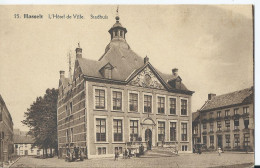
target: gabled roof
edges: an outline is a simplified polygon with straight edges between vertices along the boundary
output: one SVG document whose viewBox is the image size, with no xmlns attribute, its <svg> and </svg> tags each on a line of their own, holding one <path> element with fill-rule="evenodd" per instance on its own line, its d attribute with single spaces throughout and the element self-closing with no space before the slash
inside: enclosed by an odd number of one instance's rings
<svg viewBox="0 0 260 168">
<path fill-rule="evenodd" d="M 230 106 L 242 104 L 246 104 L 253 103 L 254 100 L 253 87 L 252 87 L 245 89 L 229 93 L 213 97 L 211 100 L 206 101 L 206 102 L 202 107 L 200 110 L 201 111 L 205 111 L 228 107 Z"/>
<path fill-rule="evenodd" d="M 33 144 L 34 142 L 34 141 L 33 137 L 32 137 L 28 135 L 24 136 L 25 135 L 14 135 L 14 144 Z"/>
</svg>

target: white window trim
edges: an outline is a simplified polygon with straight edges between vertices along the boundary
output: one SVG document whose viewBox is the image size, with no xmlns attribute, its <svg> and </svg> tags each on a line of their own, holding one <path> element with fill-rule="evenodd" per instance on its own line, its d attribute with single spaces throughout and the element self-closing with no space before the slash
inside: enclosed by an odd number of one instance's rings
<svg viewBox="0 0 260 168">
<path fill-rule="evenodd" d="M 180 100 L 180 116 L 189 116 L 189 102 L 188 98 L 181 97 Z M 181 100 L 187 100 L 187 115 L 181 115 Z"/>
<path fill-rule="evenodd" d="M 144 112 L 144 96 L 147 95 L 152 96 L 151 104 L 152 108 L 151 109 L 151 113 L 149 113 L 149 114 L 153 114 L 154 105 L 153 104 L 153 94 L 152 93 L 144 92 L 143 93 L 143 104 L 142 102 L 143 106 L 142 110 L 144 114 L 148 114 L 147 112 Z"/>
<path fill-rule="evenodd" d="M 129 138 L 129 142 L 130 142 L 131 136 L 130 137 L 131 132 L 130 125 L 130 121 L 133 120 L 138 121 L 138 138 L 141 134 L 140 133 L 140 118 L 129 118 L 128 122 L 129 122 L 128 126 L 130 127 L 128 127 L 129 131 L 128 129 L 129 136 L 128 134 Z"/>
<path fill-rule="evenodd" d="M 168 96 L 168 107 L 167 112 L 168 110 L 168 115 L 178 115 L 177 106 L 177 97 L 173 96 Z M 170 99 L 173 98 L 176 100 L 176 114 L 170 114 Z"/>
<path fill-rule="evenodd" d="M 190 126 L 189 125 L 189 121 L 180 121 L 180 128 L 179 126 L 180 132 L 179 131 L 180 135 L 180 142 L 189 142 L 189 135 L 188 131 Z M 182 141 L 182 139 L 181 136 L 182 138 L 181 133 L 182 135 L 181 128 L 181 124 L 183 123 L 187 123 L 187 141 Z"/>
<path fill-rule="evenodd" d="M 92 132 L 94 132 L 95 142 L 96 143 L 100 143 L 100 144 L 104 143 L 108 143 L 108 128 L 107 125 L 108 125 L 107 121 L 108 123 L 107 116 L 94 116 L 94 127 L 95 131 Z M 98 141 L 100 142 L 96 141 L 96 139 L 96 119 L 100 119 L 98 118 L 102 119 L 106 119 L 106 141 Z"/>
<path fill-rule="evenodd" d="M 112 120 L 112 130 L 111 128 L 112 132 L 112 143 L 124 143 L 125 138 L 124 135 L 125 134 L 124 129 L 125 131 L 124 126 L 124 117 L 113 117 Z M 113 121 L 115 119 L 123 120 L 122 121 L 122 133 L 123 131 L 122 136 L 122 141 L 114 141 L 114 136 Z M 130 129 L 130 126 L 129 127 Z"/>
<path fill-rule="evenodd" d="M 166 109 L 166 101 L 167 103 L 166 95 L 156 94 L 156 114 L 162 115 L 166 115 L 167 114 Z M 158 97 L 164 97 L 164 113 L 158 113 Z"/>
<path fill-rule="evenodd" d="M 129 90 L 128 93 L 128 103 L 127 101 L 128 108 L 128 112 L 140 113 L 138 112 L 140 112 L 140 108 L 139 103 L 140 105 L 139 100 L 140 102 L 139 92 L 135 91 L 133 91 Z M 137 111 L 130 111 L 130 102 L 129 104 L 130 98 L 130 93 L 133 93 L 138 95 L 138 101 L 137 102 L 138 106 Z"/>
<path fill-rule="evenodd" d="M 170 123 L 176 122 L 174 123 L 176 123 L 176 142 L 178 142 L 178 121 L 176 120 L 169 120 L 168 128 L 169 130 L 169 135 L 168 133 L 169 137 L 168 140 L 169 138 L 169 142 L 175 142 L 175 141 L 171 141 L 170 138 Z"/>
<path fill-rule="evenodd" d="M 124 102 L 123 104 L 124 101 L 123 100 L 124 94 L 123 89 L 117 89 L 111 88 L 111 111 L 117 111 L 115 112 L 122 111 L 123 111 L 124 107 Z M 120 92 L 122 93 L 122 99 L 121 106 L 121 110 L 114 110 L 113 107 L 113 91 Z"/>
<path fill-rule="evenodd" d="M 107 110 L 107 88 L 102 86 L 93 86 L 93 103 L 94 101 L 93 105 L 93 109 L 95 110 L 104 111 L 102 110 Z M 105 90 L 105 108 L 103 109 L 96 109 L 96 105 L 95 107 L 96 103 L 95 96 L 95 90 L 97 89 L 101 89 Z"/>
<path fill-rule="evenodd" d="M 165 124 L 165 132 L 164 130 L 165 134 L 164 141 L 168 140 L 167 139 L 166 134 L 167 136 L 166 132 L 166 128 L 167 126 L 166 125 L 166 120 L 164 119 L 157 119 L 157 133 L 156 137 L 157 135 L 157 142 L 162 142 L 160 141 L 159 140 L 159 135 L 158 137 L 159 129 L 158 128 L 159 124 L 158 123 L 160 122 L 164 122 Z"/>
<path fill-rule="evenodd" d="M 109 148 L 106 146 L 96 146 L 96 155 L 98 155 L 98 148 L 106 148 L 106 154 L 100 154 L 103 155 L 107 155 L 108 153 L 107 149 Z"/>
</svg>

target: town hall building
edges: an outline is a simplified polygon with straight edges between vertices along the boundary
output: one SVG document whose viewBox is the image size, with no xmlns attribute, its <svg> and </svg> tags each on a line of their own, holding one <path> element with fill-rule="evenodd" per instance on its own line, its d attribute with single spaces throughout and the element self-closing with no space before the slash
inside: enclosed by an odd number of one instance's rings
<svg viewBox="0 0 260 168">
<path fill-rule="evenodd" d="M 76 57 L 74 71 L 73 75 L 66 78 L 64 71 L 60 71 L 57 118 L 58 122 L 58 140 L 59 156 L 62 157 L 66 154 L 66 147 L 73 145 L 80 147 L 84 151 L 88 158 L 110 156 L 114 155 L 116 149 L 122 152 L 123 149 L 142 144 L 148 149 L 158 146 L 175 146 L 179 152 L 192 152 L 192 128 L 191 97 L 194 92 L 187 89 L 178 73 L 178 68 L 172 69 L 172 74 L 166 74 L 161 72 L 150 63 L 148 57 L 143 58 L 137 55 L 130 47 L 126 41 L 126 37 L 127 29 L 121 25 L 119 16 L 117 16 L 115 24 L 110 28 L 109 32 L 111 39 L 110 43 L 106 46 L 104 54 L 97 61 L 82 57 L 82 48 L 76 48 Z"/>
</svg>

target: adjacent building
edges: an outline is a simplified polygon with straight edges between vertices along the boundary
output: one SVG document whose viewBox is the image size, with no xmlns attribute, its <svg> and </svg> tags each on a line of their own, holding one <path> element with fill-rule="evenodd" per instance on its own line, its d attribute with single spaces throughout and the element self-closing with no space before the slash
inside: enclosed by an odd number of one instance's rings
<svg viewBox="0 0 260 168">
<path fill-rule="evenodd" d="M 125 147 L 130 147 L 134 145 L 143 143 L 148 149 L 154 146 L 174 146 L 178 148 L 179 152 L 192 152 L 192 128 L 191 97 L 194 92 L 187 89 L 178 73 L 178 69 L 172 69 L 172 74 L 166 74 L 161 72 L 150 63 L 148 57 L 143 58 L 137 55 L 130 47 L 126 41 L 126 37 L 127 29 L 121 25 L 117 15 L 116 22 L 108 31 L 111 38 L 110 43 L 105 47 L 105 52 L 97 61 L 88 59 L 82 57 L 82 48 L 76 48 L 76 57 L 74 73 L 66 79 L 64 71 L 60 71 L 59 89 L 57 117 L 58 119 L 58 140 L 59 156 L 62 157 L 66 154 L 66 147 L 77 146 L 81 148 L 87 154 L 88 158 L 102 156 L 112 156 L 116 150 L 122 151 Z"/>
<path fill-rule="evenodd" d="M 41 149 L 40 149 L 36 146 L 33 147 L 34 141 L 33 137 L 29 135 L 27 135 L 27 132 L 23 131 L 18 130 L 20 129 L 14 129 L 14 150 L 16 155 L 23 156 L 39 156 L 43 153 Z"/>
<path fill-rule="evenodd" d="M 0 156 L 1 162 L 6 162 L 10 160 L 11 159 L 11 155 L 14 153 L 13 146 L 13 123 L 12 118 L 4 101 L 1 95 L 0 96 Z"/>
<path fill-rule="evenodd" d="M 214 150 L 219 147 L 225 150 L 239 150 L 254 151 L 254 91 L 253 87 L 217 96 L 214 94 L 209 94 L 206 102 L 199 111 L 199 114 L 194 114 L 193 123 L 193 137 L 194 143 L 201 143 L 205 144 L 206 148 Z"/>
</svg>

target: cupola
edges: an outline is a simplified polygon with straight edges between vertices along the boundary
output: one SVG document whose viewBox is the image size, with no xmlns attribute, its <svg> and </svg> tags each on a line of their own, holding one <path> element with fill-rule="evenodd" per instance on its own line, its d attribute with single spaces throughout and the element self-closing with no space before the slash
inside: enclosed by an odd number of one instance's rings
<svg viewBox="0 0 260 168">
<path fill-rule="evenodd" d="M 125 39 L 125 34 L 127 33 L 127 29 L 121 25 L 120 21 L 119 23 L 120 18 L 121 17 L 117 16 L 114 18 L 116 19 L 116 23 L 112 26 L 108 32 L 109 32 L 111 36 L 111 40 L 114 39 L 118 38 L 119 39 Z"/>
</svg>

